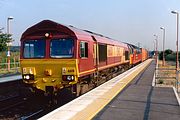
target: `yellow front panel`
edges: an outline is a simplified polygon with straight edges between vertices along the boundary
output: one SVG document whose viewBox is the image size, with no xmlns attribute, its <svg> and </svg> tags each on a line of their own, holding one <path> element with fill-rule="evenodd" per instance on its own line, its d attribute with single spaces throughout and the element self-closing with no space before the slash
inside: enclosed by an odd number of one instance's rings
<svg viewBox="0 0 180 120">
<path fill-rule="evenodd" d="M 59 88 L 63 87 L 63 85 L 67 85 L 71 84 L 73 83 L 72 82 L 64 81 L 62 79 L 62 75 L 74 75 L 75 77 L 75 82 L 73 82 L 74 83 L 78 82 L 77 81 L 79 71 L 78 73 L 78 70 L 77 59 L 21 59 L 21 66 L 22 74 L 33 74 L 34 76 L 34 80 L 24 81 L 25 83 L 30 84 L 32 84 L 34 88 L 35 87 L 44 91 L 46 86 L 53 86 Z"/>
</svg>

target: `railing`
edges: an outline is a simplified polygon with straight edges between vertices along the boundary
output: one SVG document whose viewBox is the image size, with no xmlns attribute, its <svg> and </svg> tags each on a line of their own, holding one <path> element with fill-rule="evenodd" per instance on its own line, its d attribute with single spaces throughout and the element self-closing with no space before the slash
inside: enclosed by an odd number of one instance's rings
<svg viewBox="0 0 180 120">
<path fill-rule="evenodd" d="M 10 71 L 8 71 L 8 63 L 0 63 L 0 74 L 3 74 L 9 72 L 20 72 L 20 62 L 11 62 L 10 65 Z"/>
<path fill-rule="evenodd" d="M 7 54 L 7 52 L 3 51 L 5 52 L 0 52 L 0 76 L 6 74 L 20 72 L 20 65 L 19 60 L 20 62 L 20 53 L 18 52 L 12 52 L 11 50 L 11 56 L 8 57 Z M 8 61 L 10 61 L 10 69 L 8 69 Z"/>
</svg>

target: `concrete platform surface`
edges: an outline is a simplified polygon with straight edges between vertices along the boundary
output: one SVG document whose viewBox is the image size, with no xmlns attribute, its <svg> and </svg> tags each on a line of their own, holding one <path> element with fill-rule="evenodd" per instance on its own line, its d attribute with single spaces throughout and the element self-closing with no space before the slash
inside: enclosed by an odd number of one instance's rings
<svg viewBox="0 0 180 120">
<path fill-rule="evenodd" d="M 0 79 L 0 83 L 3 83 L 12 81 L 21 80 L 22 78 L 22 76 L 20 75 L 12 75 L 14 76 L 2 77 Z"/>
<path fill-rule="evenodd" d="M 153 87 L 152 84 L 153 77 L 155 68 L 155 64 L 156 63 L 152 62 L 149 67 L 140 74 L 122 91 L 103 109 L 92 119 L 97 120 L 180 120 L 180 108 L 174 92 L 173 88 Z"/>
</svg>

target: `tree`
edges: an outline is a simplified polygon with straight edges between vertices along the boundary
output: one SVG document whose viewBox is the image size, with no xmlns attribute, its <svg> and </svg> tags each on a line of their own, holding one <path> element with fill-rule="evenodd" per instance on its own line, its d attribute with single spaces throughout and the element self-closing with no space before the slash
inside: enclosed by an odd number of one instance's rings
<svg viewBox="0 0 180 120">
<path fill-rule="evenodd" d="M 165 60 L 168 61 L 175 61 L 176 55 L 172 50 L 168 49 L 164 51 L 165 56 Z M 162 60 L 163 58 L 163 52 L 162 50 L 159 54 L 159 59 Z"/>
<path fill-rule="evenodd" d="M 170 54 L 169 53 L 166 57 L 166 60 L 169 61 L 176 61 L 176 54 L 174 53 Z"/>
<path fill-rule="evenodd" d="M 159 60 L 162 60 L 163 58 L 163 52 L 161 52 L 163 51 L 159 52 Z"/>
<path fill-rule="evenodd" d="M 165 50 L 165 56 L 173 53 L 173 51 L 169 49 Z"/>
<path fill-rule="evenodd" d="M 11 41 L 12 39 L 10 34 L 0 33 L 0 52 L 8 50 L 7 49 L 7 43 Z"/>
</svg>

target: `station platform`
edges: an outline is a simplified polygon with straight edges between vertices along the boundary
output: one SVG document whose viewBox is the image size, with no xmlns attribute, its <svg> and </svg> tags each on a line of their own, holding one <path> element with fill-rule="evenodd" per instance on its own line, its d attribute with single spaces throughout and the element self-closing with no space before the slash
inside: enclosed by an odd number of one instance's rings
<svg viewBox="0 0 180 120">
<path fill-rule="evenodd" d="M 102 120 L 142 120 L 140 119 L 146 120 L 150 119 L 155 120 L 165 119 L 166 120 L 176 120 L 180 119 L 180 109 L 178 101 L 174 92 L 173 88 L 161 88 L 153 87 L 152 84 L 155 68 L 155 62 L 150 59 L 140 64 L 118 76 L 83 95 L 61 107 L 53 111 L 38 120 L 47 120 L 45 119 L 52 120 L 83 120 L 87 119 Z"/>
<path fill-rule="evenodd" d="M 102 110 L 92 119 L 96 120 L 100 120 L 98 119 L 107 120 L 111 120 L 109 119 L 116 120 L 149 120 L 147 119 L 154 120 L 180 120 L 180 107 L 175 95 L 174 92 L 173 88 L 157 87 L 153 87 L 152 84 L 153 76 L 154 74 L 155 64 L 153 61 L 150 66 L 142 73 L 139 75 L 122 91 Z"/>
<path fill-rule="evenodd" d="M 11 76 L 5 77 L 0 77 L 0 84 L 3 83 L 14 81 L 21 80 L 22 78 L 22 76 L 20 75 L 15 75 Z"/>
</svg>

